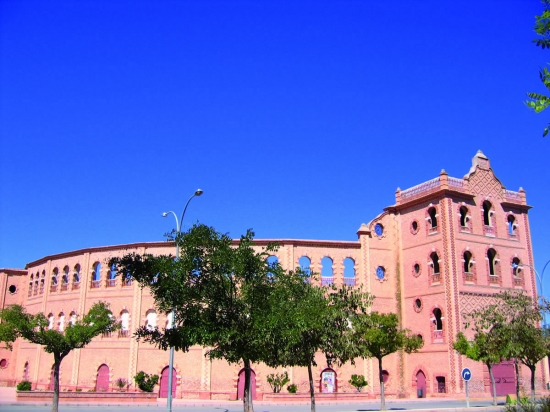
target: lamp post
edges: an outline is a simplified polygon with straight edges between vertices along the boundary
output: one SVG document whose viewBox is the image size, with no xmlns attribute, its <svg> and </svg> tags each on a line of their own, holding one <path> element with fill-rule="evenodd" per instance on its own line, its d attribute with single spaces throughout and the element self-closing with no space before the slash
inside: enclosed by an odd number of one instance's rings
<svg viewBox="0 0 550 412">
<path fill-rule="evenodd" d="M 169 368 L 168 383 L 167 406 L 167 410 L 170 412 L 172 411 L 172 403 L 173 373 L 174 349 L 171 345 L 169 355 Z M 187 208 L 191 200 L 196 196 L 200 196 L 204 193 L 201 189 L 197 189 L 194 193 L 188 200 L 184 208 L 180 221 L 179 222 L 176 213 L 172 211 L 165 212 L 161 215 L 166 218 L 168 214 L 172 214 L 176 221 L 176 235 L 179 235 L 181 232 L 181 225 L 183 221 Z M 170 315 L 171 317 L 171 328 L 173 328 L 175 323 L 175 308 L 172 308 Z M 176 258 L 179 259 L 179 246 L 176 241 Z"/>
</svg>

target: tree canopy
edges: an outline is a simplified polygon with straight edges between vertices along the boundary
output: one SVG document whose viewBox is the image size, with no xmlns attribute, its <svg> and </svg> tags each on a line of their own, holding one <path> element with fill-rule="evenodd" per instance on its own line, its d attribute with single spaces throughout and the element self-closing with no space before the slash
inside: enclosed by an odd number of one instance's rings
<svg viewBox="0 0 550 412">
<path fill-rule="evenodd" d="M 540 16 L 535 16 L 536 21 L 534 29 L 538 37 L 532 41 L 543 49 L 550 48 L 550 0 L 541 0 L 544 6 L 543 12 Z M 533 92 L 527 93 L 528 99 L 525 104 L 536 113 L 539 113 L 546 109 L 550 104 L 550 97 L 544 94 Z M 539 74 L 539 78 L 547 90 L 550 90 L 550 71 L 545 67 L 540 69 Z M 550 124 L 543 130 L 543 136 L 547 135 L 550 129 Z"/>
<path fill-rule="evenodd" d="M 12 350 L 12 345 L 18 337 L 30 342 L 44 347 L 45 352 L 53 354 L 54 358 L 54 393 L 52 411 L 57 412 L 59 397 L 59 370 L 61 362 L 72 350 L 82 348 L 91 342 L 93 338 L 101 334 L 115 331 L 119 326 L 105 302 L 98 302 L 93 305 L 88 312 L 80 319 L 75 319 L 69 323 L 63 331 L 51 329 L 48 318 L 42 313 L 32 314 L 26 312 L 25 308 L 19 305 L 10 306 L 0 311 L 0 341 L 5 342 L 8 348 Z"/>
<path fill-rule="evenodd" d="M 360 356 L 364 358 L 376 358 L 378 361 L 378 365 L 381 399 L 381 409 L 386 411 L 382 362 L 384 357 L 401 350 L 407 353 L 417 352 L 423 345 L 423 340 L 418 336 L 411 334 L 409 330 L 400 328 L 398 316 L 393 313 L 384 313 L 373 312 L 356 318 L 353 327 L 356 336 L 355 341 Z"/>
</svg>

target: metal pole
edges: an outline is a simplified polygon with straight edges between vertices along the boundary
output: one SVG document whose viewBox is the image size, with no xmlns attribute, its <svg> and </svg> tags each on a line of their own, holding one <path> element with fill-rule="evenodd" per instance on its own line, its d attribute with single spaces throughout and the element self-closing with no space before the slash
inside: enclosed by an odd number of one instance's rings
<svg viewBox="0 0 550 412">
<path fill-rule="evenodd" d="M 465 381 L 466 400 L 466 408 L 468 408 L 470 407 L 469 402 L 469 380 Z"/>
<path fill-rule="evenodd" d="M 167 408 L 168 412 L 172 412 L 172 402 L 173 398 L 172 394 L 173 382 L 173 369 L 175 348 L 171 345 L 169 353 L 169 366 L 168 385 L 167 404 Z M 164 218 L 170 213 L 174 215 L 176 222 L 176 237 L 181 233 L 181 225 L 183 221 L 187 208 L 191 200 L 196 196 L 200 196 L 203 192 L 201 189 L 197 189 L 193 195 L 189 198 L 184 208 L 181 218 L 179 222 L 176 214 L 172 211 L 163 213 Z M 171 323 L 171 328 L 174 328 L 175 324 L 175 314 L 176 316 L 175 308 L 172 308 L 171 313 L 172 320 Z M 179 259 L 179 245 L 176 239 L 176 259 Z"/>
</svg>

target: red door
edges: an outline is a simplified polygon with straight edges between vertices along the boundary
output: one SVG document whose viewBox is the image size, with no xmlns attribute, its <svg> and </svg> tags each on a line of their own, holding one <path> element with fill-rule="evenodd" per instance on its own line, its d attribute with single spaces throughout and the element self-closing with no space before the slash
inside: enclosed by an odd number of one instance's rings
<svg viewBox="0 0 550 412">
<path fill-rule="evenodd" d="M 168 393 L 169 379 L 169 367 L 166 367 L 162 372 L 160 382 L 160 387 L 159 398 L 167 398 Z M 172 372 L 172 398 L 174 398 L 176 394 L 177 379 L 176 378 L 176 371 L 173 367 Z"/>
<path fill-rule="evenodd" d="M 417 397 L 420 398 L 425 398 L 426 396 L 426 379 L 425 374 L 421 371 L 419 371 L 416 376 L 417 390 Z"/>
<path fill-rule="evenodd" d="M 515 376 L 514 365 L 513 361 L 504 361 L 500 363 L 493 365 L 492 369 L 495 381 L 496 387 L 497 396 L 502 396 L 515 393 Z M 493 389 L 491 381 L 490 383 L 490 390 L 492 396 L 493 394 Z"/>
<path fill-rule="evenodd" d="M 238 388 L 237 399 L 241 401 L 244 397 L 245 374 L 245 370 L 243 368 L 239 373 L 237 386 Z M 256 398 L 256 380 L 255 373 L 252 369 L 251 372 L 251 377 L 250 375 L 251 383 L 251 396 L 254 401 Z"/>
<path fill-rule="evenodd" d="M 96 387 L 96 391 L 99 392 L 107 392 L 109 389 L 109 378 L 110 373 L 109 368 L 106 364 L 104 364 L 99 367 L 97 376 Z"/>
</svg>

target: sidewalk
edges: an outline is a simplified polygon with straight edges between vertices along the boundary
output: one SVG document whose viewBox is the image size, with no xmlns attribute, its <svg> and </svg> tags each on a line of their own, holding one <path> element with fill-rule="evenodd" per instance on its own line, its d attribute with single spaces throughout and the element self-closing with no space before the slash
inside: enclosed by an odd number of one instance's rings
<svg viewBox="0 0 550 412">
<path fill-rule="evenodd" d="M 414 399 L 400 400 L 392 399 L 386 401 L 388 410 L 395 409 L 391 404 L 398 403 L 408 403 L 407 407 L 396 409 L 426 412 L 464 412 L 481 411 L 486 412 L 501 411 L 504 406 L 479 406 L 468 408 L 465 407 L 465 400 L 454 398 L 446 398 L 442 401 L 447 401 L 464 402 L 464 406 L 446 407 L 439 407 L 435 408 L 430 405 L 426 405 L 426 399 Z M 238 401 L 208 400 L 190 399 L 173 399 L 173 405 L 175 409 L 192 407 L 234 408 L 242 403 Z M 148 404 L 134 403 L 69 403 L 63 402 L 64 405 L 78 406 L 100 408 L 107 408 L 111 407 L 124 406 L 141 409 L 144 408 L 165 409 L 166 405 L 166 398 L 159 398 L 156 402 Z M 348 411 L 361 406 L 361 410 L 378 410 L 380 405 L 380 399 L 371 399 L 359 401 L 347 401 L 344 403 L 340 401 L 315 401 L 318 406 L 335 406 L 342 405 L 342 410 Z M 38 402 L 16 402 L 16 391 L 14 387 L 0 387 L 0 405 L 12 406 L 25 404 L 28 405 L 50 405 L 50 403 Z M 296 405 L 309 405 L 309 402 L 284 402 L 262 401 L 254 401 L 254 405 L 259 406 L 258 411 L 263 406 L 277 406 L 282 407 Z M 470 399 L 470 403 L 478 401 L 487 401 L 487 399 L 476 399 Z M 498 400 L 503 403 L 504 398 Z M 429 399 L 433 402 L 437 399 Z"/>
</svg>

